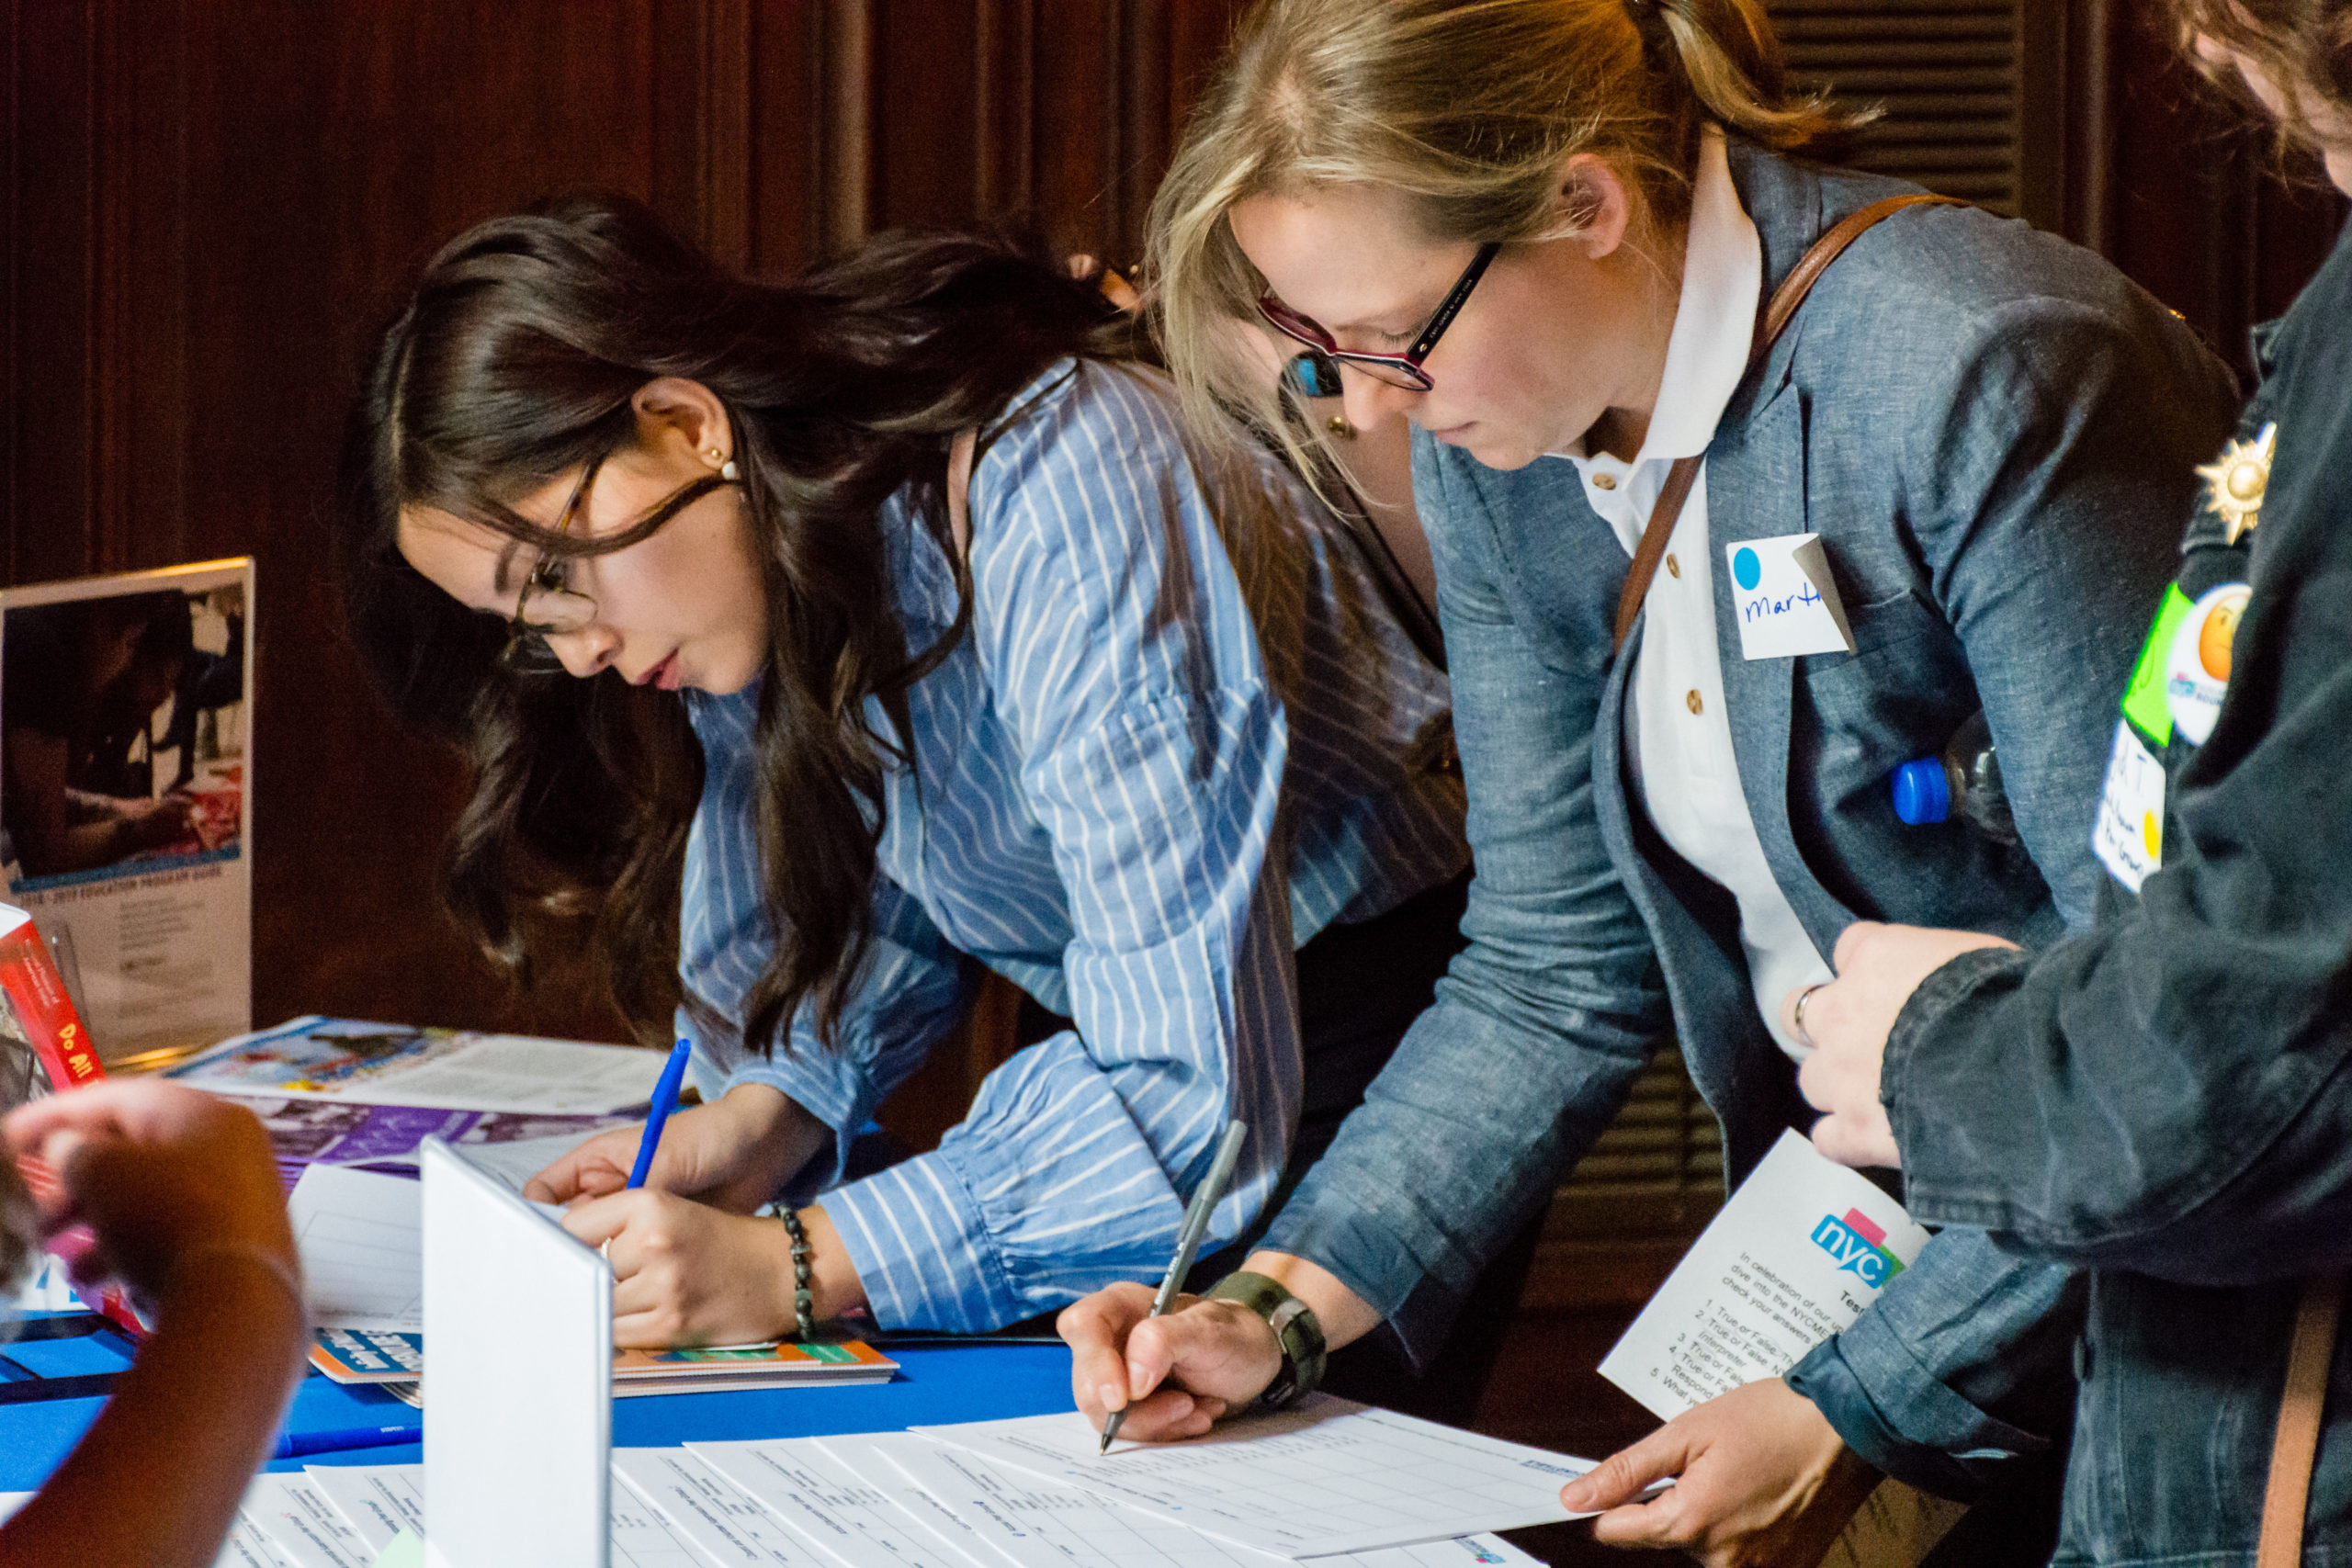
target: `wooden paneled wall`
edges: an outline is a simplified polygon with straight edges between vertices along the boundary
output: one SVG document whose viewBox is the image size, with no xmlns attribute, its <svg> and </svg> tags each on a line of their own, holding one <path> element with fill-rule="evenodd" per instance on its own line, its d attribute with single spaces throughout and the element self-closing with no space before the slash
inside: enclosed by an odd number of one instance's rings
<svg viewBox="0 0 2352 1568">
<path fill-rule="evenodd" d="M 2345 221 L 2346 204 L 2308 157 L 2284 158 L 2274 138 L 2220 98 L 2177 56 L 2159 0 L 2024 0 L 2030 25 L 2056 60 L 2049 83 L 2027 107 L 2031 132 L 2049 151 L 2050 228 L 2104 254 L 2197 327 L 2245 375 L 2251 371 L 2246 329 L 2282 311 L 2328 253 Z"/>
<path fill-rule="evenodd" d="M 594 998 L 574 985 L 528 1003 L 507 998 L 438 920 L 431 869 L 459 785 L 452 762 L 388 728 L 339 639 L 323 538 L 339 424 L 370 335 L 424 258 L 464 225 L 558 187 L 596 185 L 637 193 L 730 264 L 788 270 L 886 225 L 956 223 L 1026 208 L 1062 243 L 1124 261 L 1136 252 L 1144 209 L 1198 77 L 1222 43 L 1239 0 L 8 0 L 0 13 L 0 577 L 12 583 L 248 552 L 259 558 L 255 1015 L 266 1021 L 304 1010 L 613 1032 Z M 2282 197 L 2253 138 L 2221 134 L 2143 25 L 2151 0 L 2036 0 L 2037 79 L 2057 78 L 2026 115 L 2063 229 L 2109 252 L 2223 342 L 2290 295 L 2333 232 L 2334 203 Z"/>
<path fill-rule="evenodd" d="M 788 271 L 887 225 L 956 224 L 1026 208 L 1061 242 L 1121 259 L 1138 248 L 1143 211 L 1193 81 L 1224 40 L 1230 6 L 1156 0 L 407 0 L 320 6 L 280 0 L 11 0 L 0 23 L 5 86 L 5 429 L 0 429 L 1 574 L 17 583 L 248 552 L 259 558 L 255 1017 L 266 1021 L 306 1010 L 463 1023 L 494 1020 L 610 1036 L 616 1026 L 580 986 L 560 986 L 532 1003 L 507 998 L 440 921 L 431 889 L 435 852 L 460 787 L 452 761 L 389 728 L 339 639 L 323 526 L 341 421 L 371 338 L 424 259 L 467 224 L 558 188 L 594 186 L 633 192 L 734 265 Z"/>
</svg>

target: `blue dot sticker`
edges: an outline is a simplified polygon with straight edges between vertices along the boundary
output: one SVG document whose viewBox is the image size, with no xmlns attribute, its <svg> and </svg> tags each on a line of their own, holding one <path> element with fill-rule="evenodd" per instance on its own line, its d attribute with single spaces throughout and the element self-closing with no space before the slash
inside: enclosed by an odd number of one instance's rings
<svg viewBox="0 0 2352 1568">
<path fill-rule="evenodd" d="M 1751 548 L 1742 547 L 1734 553 L 1732 565 L 1736 581 L 1741 589 L 1750 591 L 1756 589 L 1760 581 L 1761 573 L 1759 558 Z"/>
</svg>

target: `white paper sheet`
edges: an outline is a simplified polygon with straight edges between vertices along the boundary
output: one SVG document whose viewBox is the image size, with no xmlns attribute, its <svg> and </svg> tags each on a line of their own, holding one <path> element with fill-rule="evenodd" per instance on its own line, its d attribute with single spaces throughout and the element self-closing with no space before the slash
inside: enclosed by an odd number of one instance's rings
<svg viewBox="0 0 2352 1568">
<path fill-rule="evenodd" d="M 1747 1382 L 1778 1377 L 1822 1341 L 1853 1322 L 1917 1256 L 1928 1238 L 1896 1202 L 1859 1174 L 1822 1157 L 1802 1135 L 1784 1130 L 1779 1142 L 1716 1216 L 1598 1369 L 1601 1374 L 1667 1420 Z"/>
<path fill-rule="evenodd" d="M 1590 1469 L 1589 1462 L 1322 1395 L 1314 1395 L 1285 1411 L 1232 1420 L 1204 1438 L 1161 1446 L 1121 1442 L 1098 1458 L 1099 1435 L 1078 1412 L 916 1429 L 1003 1461 L 1152 1511 L 1229 1541 L 1290 1557 L 1338 1555 L 1568 1518 L 1557 1499 L 1558 1487 Z"/>
<path fill-rule="evenodd" d="M 974 1560 L 945 1547 L 811 1438 L 687 1444 L 689 1449 L 842 1568 L 975 1568 Z"/>
<path fill-rule="evenodd" d="M 270 1544 L 267 1537 L 240 1517 L 232 1527 L 214 1562 L 214 1568 L 291 1568 L 290 1561 Z"/>
<path fill-rule="evenodd" d="M 624 1485 L 613 1486 L 609 1509 L 610 1529 L 608 1568 L 709 1568 L 706 1561 L 688 1540 L 671 1529 L 667 1523 Z"/>
<path fill-rule="evenodd" d="M 831 1561 L 767 1513 L 758 1503 L 696 1456 L 682 1449 L 616 1449 L 613 1466 L 616 1478 L 662 1516 L 674 1532 L 686 1538 L 722 1568 L 736 1565 L 776 1565 L 780 1568 L 834 1568 Z"/>
<path fill-rule="evenodd" d="M 910 1478 L 902 1467 L 891 1461 L 893 1452 L 908 1446 L 930 1447 L 930 1440 L 904 1431 L 826 1437 L 818 1441 L 838 1462 L 878 1492 L 935 1542 L 975 1568 L 999 1568 L 993 1554 L 974 1526 Z"/>
<path fill-rule="evenodd" d="M 37 1494 L 30 1492 L 0 1492 L 0 1522 L 4 1522 L 17 1512 Z"/>
<path fill-rule="evenodd" d="M 919 1437 L 912 1445 L 891 1450 L 887 1457 L 910 1481 L 956 1515 L 989 1549 L 1016 1568 L 1277 1568 L 1284 1560 L 1217 1540 L 1155 1514 L 1110 1503 L 1073 1486 L 999 1463 L 977 1451 Z"/>
<path fill-rule="evenodd" d="M 1080 1489 L 997 1463 L 979 1452 L 927 1438 L 888 1449 L 886 1459 L 922 1489 L 958 1515 L 985 1544 L 1013 1568 L 1282 1568 L 1289 1560 L 1230 1543 L 1175 1523 L 1163 1516 L 1095 1497 Z M 1472 1568 L 1481 1564 L 1521 1564 L 1535 1561 L 1496 1537 L 1487 1535 L 1318 1559 L 1317 1568 Z"/>
<path fill-rule="evenodd" d="M 1479 1565 L 1532 1565 L 1542 1568 L 1541 1561 L 1489 1532 L 1442 1540 L 1415 1543 L 1371 1552 L 1351 1554 L 1346 1561 L 1362 1568 L 1476 1568 Z M 1326 1568 L 1336 1560 L 1317 1560 L 1318 1568 Z"/>
<path fill-rule="evenodd" d="M 239 1507 L 244 1520 L 263 1535 L 296 1568 L 368 1568 L 374 1554 L 334 1503 L 303 1474 L 266 1472 L 254 1476 Z"/>
<path fill-rule="evenodd" d="M 403 1527 L 424 1535 L 424 1465 L 413 1463 L 397 1465 L 347 1466 L 317 1465 L 305 1467 L 311 1481 L 339 1510 L 345 1523 L 364 1540 L 370 1554 L 381 1552 Z"/>
<path fill-rule="evenodd" d="M 470 1164 L 489 1173 L 519 1194 L 531 1178 L 591 1138 L 601 1135 L 599 1129 L 545 1137 L 498 1142 L 460 1143 L 453 1145 Z"/>
<path fill-rule="evenodd" d="M 365 1568 L 381 1546 L 366 1544 L 368 1530 L 379 1528 L 384 1505 L 408 1527 L 424 1534 L 422 1464 L 310 1468 L 307 1476 L 266 1475 L 256 1478 L 256 1491 L 265 1482 L 298 1482 L 320 1506 L 331 1511 L 334 1525 L 355 1544 L 355 1562 Z M 692 1542 L 624 1484 L 614 1485 L 610 1508 L 610 1568 L 709 1568 Z M 314 1560 L 288 1554 L 291 1568 L 312 1568 Z M 249 1568 L 233 1557 L 223 1557 L 221 1568 Z M 255 1562 L 250 1568 L 278 1568 L 276 1564 Z M 254 1498 L 249 1492 L 246 1506 L 250 1517 Z"/>
<path fill-rule="evenodd" d="M 304 1171 L 288 1201 L 288 1214 L 299 1247 L 314 1323 L 317 1326 L 422 1330 L 422 1187 L 416 1180 L 329 1166 L 311 1166 Z"/>
</svg>

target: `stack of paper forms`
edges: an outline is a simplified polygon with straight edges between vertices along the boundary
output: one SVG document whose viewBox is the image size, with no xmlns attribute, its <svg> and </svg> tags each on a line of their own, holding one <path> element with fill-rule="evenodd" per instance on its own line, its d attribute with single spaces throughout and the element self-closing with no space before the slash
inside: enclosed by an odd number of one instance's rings
<svg viewBox="0 0 2352 1568">
<path fill-rule="evenodd" d="M 1321 1568 L 1475 1568 L 1535 1561 L 1487 1532 L 1565 1518 L 1556 1493 L 1588 1463 L 1324 1396 L 1288 1411 L 1229 1423 L 1206 1438 L 1163 1446 L 1121 1443 L 1099 1456 L 1097 1436 L 1076 1413 L 891 1433 L 714 1443 L 614 1452 L 610 1559 L 616 1568 L 1274 1568 L 1311 1559 Z M 426 1533 L 422 1465 L 328 1467 L 256 1477 L 220 1563 L 225 1568 L 366 1568 L 402 1528 Z"/>
</svg>

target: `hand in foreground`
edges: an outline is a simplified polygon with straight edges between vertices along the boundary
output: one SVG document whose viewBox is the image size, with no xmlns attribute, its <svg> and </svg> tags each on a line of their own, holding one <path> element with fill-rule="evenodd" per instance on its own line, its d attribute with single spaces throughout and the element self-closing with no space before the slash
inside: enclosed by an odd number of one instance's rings
<svg viewBox="0 0 2352 1568">
<path fill-rule="evenodd" d="M 690 1197 L 729 1213 L 745 1214 L 767 1201 L 832 1134 L 820 1122 L 772 1086 L 741 1083 L 712 1103 L 679 1111 L 666 1122 L 646 1185 L 650 1190 Z M 623 1192 L 643 1136 L 640 1124 L 608 1131 L 584 1142 L 526 1182 L 524 1196 L 538 1202 L 566 1204 Z"/>
<path fill-rule="evenodd" d="M 1820 1559 L 1882 1477 L 1847 1448 L 1814 1404 L 1776 1378 L 1747 1384 L 1686 1413 L 1562 1489 L 1561 1504 L 1574 1512 L 1605 1510 L 1593 1523 L 1595 1540 L 1615 1546 L 1681 1549 L 1712 1568 L 1815 1563 Z M 1677 1483 L 1647 1502 L 1633 1502 L 1645 1487 L 1668 1476 Z"/>
<path fill-rule="evenodd" d="M 1200 1436 L 1230 1408 L 1261 1393 L 1282 1369 L 1282 1348 L 1265 1319 L 1238 1302 L 1182 1294 L 1170 1314 L 1156 1319 L 1148 1316 L 1155 1291 L 1139 1283 L 1126 1282 L 1108 1287 L 1063 1309 L 1056 1326 L 1071 1348 L 1074 1403 L 1099 1431 L 1113 1410 L 1127 1410 L 1119 1436 L 1140 1440 L 1162 1440 Z"/>
<path fill-rule="evenodd" d="M 271 1147 L 260 1122 L 244 1108 L 199 1090 L 149 1078 L 104 1082 L 32 1102 L 11 1112 L 0 1127 L 9 1156 L 35 1157 L 51 1168 L 59 1185 L 40 1197 L 40 1220 L 45 1235 L 85 1223 L 97 1237 L 92 1262 L 149 1300 L 166 1300 L 186 1263 L 207 1255 L 251 1254 L 292 1280 L 299 1279 L 299 1264 Z"/>
<path fill-rule="evenodd" d="M 1983 933 L 1857 921 L 1842 932 L 1832 957 L 1838 979 L 1808 989 L 1802 1033 L 1796 1029 L 1795 1008 L 1805 990 L 1792 991 L 1781 1005 L 1782 1028 L 1793 1038 L 1809 1038 L 1815 1049 L 1799 1066 L 1799 1085 L 1808 1101 L 1826 1113 L 1812 1131 L 1813 1141 L 1823 1156 L 1850 1166 L 1898 1166 L 1901 1158 L 1880 1094 L 1883 1060 L 1889 1032 L 1906 1002 L 1928 976 L 1962 953 L 1987 947 L 2013 948 L 2014 943 Z"/>
<path fill-rule="evenodd" d="M 565 1215 L 565 1229 L 585 1244 L 602 1248 L 614 1272 L 614 1344 L 618 1348 L 742 1344 L 790 1337 L 795 1331 L 794 1275 L 789 1234 L 775 1218 L 735 1215 L 687 1199 L 647 1189 L 580 1202 Z M 834 1317 L 865 1300 L 854 1267 L 820 1207 L 799 1211 L 811 1247 L 813 1311 L 819 1321 Z"/>
</svg>

